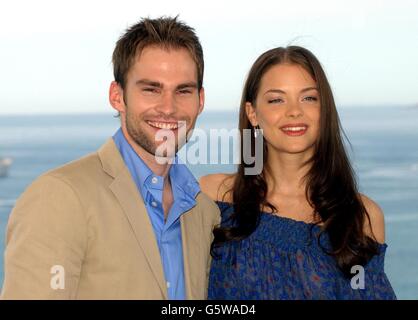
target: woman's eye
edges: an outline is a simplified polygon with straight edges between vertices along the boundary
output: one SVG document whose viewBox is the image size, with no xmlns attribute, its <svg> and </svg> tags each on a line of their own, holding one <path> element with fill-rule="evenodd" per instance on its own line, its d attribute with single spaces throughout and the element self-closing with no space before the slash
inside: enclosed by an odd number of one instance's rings
<svg viewBox="0 0 418 320">
<path fill-rule="evenodd" d="M 268 103 L 272 104 L 277 103 L 281 103 L 284 101 L 280 98 L 275 98 L 277 99 L 272 99 L 268 100 Z"/>
<path fill-rule="evenodd" d="M 311 101 L 316 101 L 319 99 L 317 97 L 313 96 L 307 96 L 309 97 L 305 97 L 304 100 Z"/>
</svg>

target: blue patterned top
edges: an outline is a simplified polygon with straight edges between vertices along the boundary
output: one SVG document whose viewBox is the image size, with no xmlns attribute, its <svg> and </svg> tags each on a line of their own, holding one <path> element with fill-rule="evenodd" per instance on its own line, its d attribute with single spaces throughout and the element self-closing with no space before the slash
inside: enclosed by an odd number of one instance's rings
<svg viewBox="0 0 418 320">
<path fill-rule="evenodd" d="M 249 237 L 241 241 L 231 241 L 216 249 L 218 257 L 212 260 L 209 282 L 208 299 L 293 299 L 397 299 L 384 270 L 384 258 L 387 244 L 379 244 L 379 254 L 374 256 L 364 268 L 364 273 L 357 271 L 353 273 L 353 279 L 346 278 L 337 266 L 335 258 L 325 253 L 318 243 L 317 239 L 310 236 L 317 236 L 321 230 L 320 226 L 262 212 L 259 226 Z M 222 214 L 222 226 L 232 226 L 230 217 L 233 212 L 233 204 L 222 202 L 217 202 Z M 320 242 L 323 247 L 331 249 L 329 239 L 325 233 L 320 238 Z M 364 288 L 358 288 L 363 274 Z M 356 289 L 351 288 L 352 281 Z"/>
</svg>

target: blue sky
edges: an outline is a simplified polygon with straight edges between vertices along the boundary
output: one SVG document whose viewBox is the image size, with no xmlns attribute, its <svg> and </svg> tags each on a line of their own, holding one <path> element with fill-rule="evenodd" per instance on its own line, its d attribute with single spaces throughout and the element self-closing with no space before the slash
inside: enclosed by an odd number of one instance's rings
<svg viewBox="0 0 418 320">
<path fill-rule="evenodd" d="M 112 80 L 111 56 L 115 42 L 124 30 L 144 16 L 179 15 L 181 19 L 195 28 L 204 48 L 206 66 L 204 84 L 206 91 L 206 110 L 232 110 L 238 106 L 245 76 L 256 57 L 272 47 L 292 44 L 305 46 L 316 54 L 324 66 L 334 91 L 337 103 L 340 107 L 418 104 L 418 1 L 324 1 L 289 1 L 271 0 L 243 1 L 142 1 L 138 0 L 100 1 L 17 1 L 3 2 L 0 14 L 0 114 L 112 112 L 107 100 L 108 85 Z"/>
</svg>

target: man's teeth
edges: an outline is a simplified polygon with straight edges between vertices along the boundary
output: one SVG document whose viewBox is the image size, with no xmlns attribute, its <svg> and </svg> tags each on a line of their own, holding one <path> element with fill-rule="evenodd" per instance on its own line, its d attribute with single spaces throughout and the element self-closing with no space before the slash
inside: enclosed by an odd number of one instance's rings
<svg viewBox="0 0 418 320">
<path fill-rule="evenodd" d="M 302 131 L 307 129 L 307 127 L 286 127 L 282 129 L 285 131 L 294 131 L 294 132 L 298 131 Z"/>
<path fill-rule="evenodd" d="M 162 129 L 166 129 L 171 130 L 179 128 L 177 123 L 170 123 L 156 122 L 148 121 L 148 125 L 149 124 L 154 127 L 156 127 Z"/>
</svg>

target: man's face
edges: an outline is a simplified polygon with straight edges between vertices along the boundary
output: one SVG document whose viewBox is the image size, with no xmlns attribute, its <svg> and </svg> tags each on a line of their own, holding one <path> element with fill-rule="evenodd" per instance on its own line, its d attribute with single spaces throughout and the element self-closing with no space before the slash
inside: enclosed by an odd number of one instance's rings
<svg viewBox="0 0 418 320">
<path fill-rule="evenodd" d="M 122 104 L 121 112 L 122 127 L 128 134 L 135 144 L 149 153 L 156 156 L 173 156 L 170 152 L 164 151 L 161 147 L 162 143 L 171 144 L 171 150 L 177 152 L 185 142 L 185 135 L 194 127 L 198 114 L 202 111 L 204 102 L 204 91 L 197 88 L 197 66 L 187 49 L 164 49 L 154 46 L 143 48 L 127 75 Z M 161 141 L 161 135 L 174 137 L 175 141 L 169 140 L 165 142 Z"/>
</svg>

